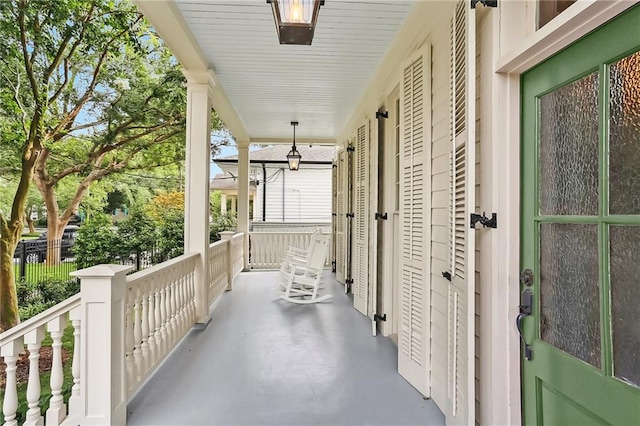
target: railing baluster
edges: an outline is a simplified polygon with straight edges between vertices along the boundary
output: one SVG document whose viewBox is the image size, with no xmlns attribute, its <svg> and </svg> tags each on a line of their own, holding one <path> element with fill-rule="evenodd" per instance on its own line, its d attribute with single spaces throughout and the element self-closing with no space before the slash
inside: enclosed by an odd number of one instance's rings
<svg viewBox="0 0 640 426">
<path fill-rule="evenodd" d="M 172 347 L 175 342 L 176 334 L 176 322 L 174 309 L 174 303 L 173 301 L 175 297 L 174 285 L 175 283 L 176 267 L 174 267 L 170 278 L 169 279 L 169 284 L 167 284 L 167 329 L 169 332 L 169 347 Z"/>
<path fill-rule="evenodd" d="M 80 373 L 80 351 L 81 343 L 80 345 L 81 322 L 81 309 L 78 307 L 71 310 L 69 314 L 69 319 L 71 320 L 74 330 L 73 334 L 74 336 L 74 346 L 72 364 L 72 368 L 73 384 L 69 401 L 69 417 L 75 417 L 79 415 L 81 410 L 80 403 L 80 382 L 81 378 Z"/>
<path fill-rule="evenodd" d="M 163 338 L 161 329 L 162 325 L 161 304 L 161 291 L 154 282 L 155 302 L 154 312 L 155 332 L 156 354 L 156 361 L 160 359 L 164 355 Z"/>
<path fill-rule="evenodd" d="M 36 328 L 25 334 L 24 341 L 29 351 L 29 375 L 26 396 L 28 404 L 28 410 L 26 414 L 26 420 L 24 425 L 39 425 L 43 424 L 43 420 L 39 404 L 41 392 L 39 369 L 39 363 L 41 343 L 45 336 L 44 327 L 42 326 Z"/>
<path fill-rule="evenodd" d="M 19 356 L 23 349 L 23 340 L 21 336 L 9 343 L 3 346 L 0 350 L 0 354 L 4 359 L 6 365 L 5 374 L 6 372 L 5 391 L 3 403 L 4 426 L 17 426 L 16 415 L 18 404 L 17 388 L 16 375 L 17 363 Z"/>
<path fill-rule="evenodd" d="M 186 331 L 191 326 L 187 311 L 187 297 L 186 292 L 187 280 L 186 276 L 189 270 L 185 267 L 185 271 L 181 277 L 180 286 L 180 308 L 181 316 L 183 323 L 183 331 Z"/>
<path fill-rule="evenodd" d="M 148 340 L 149 336 L 148 309 L 148 299 L 147 295 L 148 289 L 148 281 L 138 287 L 141 293 L 141 333 L 142 337 L 141 348 L 142 357 L 141 374 L 144 375 L 148 370 L 151 364 L 149 358 L 149 347 Z"/>
<path fill-rule="evenodd" d="M 133 305 L 130 297 L 126 305 L 125 324 L 125 358 L 127 377 L 127 388 L 129 389 L 135 384 L 135 364 L 133 355 L 134 343 L 133 320 Z"/>
<path fill-rule="evenodd" d="M 138 381 L 143 373 L 142 363 L 141 342 L 142 338 L 140 314 L 141 309 L 141 305 L 138 293 L 141 287 L 137 286 L 134 290 L 135 298 L 133 309 L 133 321 L 134 343 L 133 358 L 135 362 L 136 367 L 134 376 L 136 381 Z"/>
<path fill-rule="evenodd" d="M 155 300 L 155 291 L 153 283 L 149 281 L 148 308 L 148 324 L 149 334 L 148 341 L 150 353 L 149 369 L 154 365 L 156 361 L 158 356 L 157 351 L 157 345 L 155 335 L 156 331 L 155 318 L 155 311 L 156 307 Z"/>
<path fill-rule="evenodd" d="M 170 346 L 168 342 L 168 338 L 169 330 L 167 330 L 167 313 L 166 304 L 167 294 L 166 284 L 163 283 L 160 290 L 161 300 L 160 304 L 161 306 L 161 325 L 162 347 L 162 354 L 164 355 L 167 351 Z"/>
<path fill-rule="evenodd" d="M 62 393 L 63 379 L 62 356 L 62 339 L 67 322 L 66 313 L 52 320 L 47 323 L 47 329 L 50 333 L 52 340 L 52 363 L 50 381 L 51 392 L 52 396 L 50 402 L 49 408 L 46 412 L 46 423 L 49 425 L 59 425 L 66 415 L 66 406 L 63 399 Z"/>
</svg>

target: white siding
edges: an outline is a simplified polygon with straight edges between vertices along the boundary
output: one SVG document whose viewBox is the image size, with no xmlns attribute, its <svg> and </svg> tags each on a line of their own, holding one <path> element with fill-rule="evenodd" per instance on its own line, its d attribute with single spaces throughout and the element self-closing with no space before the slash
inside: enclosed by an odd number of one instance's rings
<svg viewBox="0 0 640 426">
<path fill-rule="evenodd" d="M 331 223 L 332 193 L 331 189 L 332 169 L 330 164 L 324 169 L 303 169 L 294 172 L 284 169 L 267 168 L 266 203 L 266 222 L 282 222 L 284 212 L 284 222 L 324 222 Z M 257 187 L 257 216 L 253 221 L 262 221 L 263 215 L 263 200 L 264 184 L 261 170 L 257 175 L 260 181 Z"/>
</svg>

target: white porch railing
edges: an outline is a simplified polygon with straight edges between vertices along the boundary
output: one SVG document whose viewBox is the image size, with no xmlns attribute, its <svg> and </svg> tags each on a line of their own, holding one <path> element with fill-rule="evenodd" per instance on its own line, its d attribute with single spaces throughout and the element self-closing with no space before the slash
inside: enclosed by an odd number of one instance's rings
<svg viewBox="0 0 640 426">
<path fill-rule="evenodd" d="M 290 247 L 294 247 L 304 249 L 308 248 L 311 240 L 312 232 L 249 232 L 249 265 L 251 269 L 279 269 L 285 254 Z M 328 266 L 328 258 L 325 262 L 325 266 Z"/>
<path fill-rule="evenodd" d="M 0 335 L 0 353 L 6 366 L 6 380 L 2 409 L 4 417 L 4 425 L 17 425 L 16 415 L 19 404 L 24 402 L 18 400 L 17 372 L 17 364 L 21 354 L 25 353 L 25 346 L 29 353 L 29 373 L 26 394 L 28 407 L 24 424 L 32 425 L 41 424 L 46 419 L 47 425 L 60 425 L 67 415 L 67 408 L 63 400 L 62 390 L 64 385 L 62 354 L 62 338 L 69 319 L 72 323 L 74 330 L 74 348 L 72 362 L 73 383 L 69 403 L 69 414 L 78 413 L 79 408 L 80 382 L 79 350 L 80 346 L 80 295 L 78 294 L 50 308 L 27 321 L 16 326 Z M 42 342 L 46 336 L 47 331 L 52 341 L 52 360 L 50 382 L 52 396 L 44 418 L 41 414 L 40 400 L 41 394 L 41 386 L 39 370 L 40 350 Z"/>
<path fill-rule="evenodd" d="M 151 268 L 127 277 L 127 292 L 125 338 L 125 357 L 127 376 L 127 393 L 130 398 L 155 368 L 159 364 L 195 323 L 195 304 L 194 300 L 195 288 L 194 278 L 196 263 L 199 255 L 195 253 L 178 257 Z"/>
<path fill-rule="evenodd" d="M 25 425 L 46 425 L 121 424 L 126 423 L 126 403 L 196 322 L 196 287 L 201 285 L 210 308 L 225 290 L 230 290 L 233 278 L 242 270 L 244 260 L 243 245 L 244 234 L 227 233 L 220 241 L 209 246 L 208 257 L 209 280 L 201 284 L 195 280 L 200 255 L 196 253 L 184 255 L 132 275 L 125 276 L 130 267 L 115 265 L 102 265 L 75 272 L 81 279 L 81 292 L 0 335 L 0 355 L 6 364 L 6 382 L 2 407 L 5 425 L 17 425 L 16 415 L 19 405 L 26 401 L 19 401 L 16 371 L 19 357 L 27 349 L 29 354 Z M 52 339 L 51 398 L 47 408 L 40 405 L 41 396 L 39 366 L 40 349 L 47 331 Z M 73 327 L 72 378 L 65 380 L 63 371 L 62 338 L 67 327 Z M 68 411 L 62 393 L 64 388 L 71 388 Z M 46 408 L 45 417 L 40 411 Z"/>
</svg>

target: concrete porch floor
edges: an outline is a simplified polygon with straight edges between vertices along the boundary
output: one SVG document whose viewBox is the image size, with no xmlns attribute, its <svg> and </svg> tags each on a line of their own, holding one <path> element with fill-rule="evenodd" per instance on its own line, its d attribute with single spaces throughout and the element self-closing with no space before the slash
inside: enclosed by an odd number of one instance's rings
<svg viewBox="0 0 640 426">
<path fill-rule="evenodd" d="M 335 275 L 326 271 L 322 293 L 332 293 L 334 297 L 327 302 L 313 305 L 296 305 L 279 299 L 275 286 L 277 272 L 244 272 L 235 280 L 233 292 L 225 293 L 213 312 L 211 324 L 203 331 L 192 330 L 155 374 L 128 405 L 128 425 L 135 425 L 384 425 L 444 425 L 444 417 L 432 400 L 426 400 L 397 373 L 397 348 L 390 339 L 380 336 L 372 338 L 370 321 L 353 309 L 351 297 L 343 294 L 343 288 L 334 279 Z"/>
</svg>

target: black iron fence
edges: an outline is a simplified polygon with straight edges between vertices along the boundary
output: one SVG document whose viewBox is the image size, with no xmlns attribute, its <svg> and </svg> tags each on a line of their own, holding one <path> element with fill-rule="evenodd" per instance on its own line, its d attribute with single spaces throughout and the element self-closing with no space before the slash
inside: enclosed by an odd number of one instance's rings
<svg viewBox="0 0 640 426">
<path fill-rule="evenodd" d="M 139 250 L 128 253 L 113 254 L 105 258 L 98 259 L 84 258 L 81 263 L 77 261 L 74 249 L 75 238 L 66 238 L 59 240 L 55 240 L 48 243 L 46 239 L 22 240 L 17 245 L 14 256 L 15 279 L 33 283 L 52 281 L 72 280 L 69 274 L 74 271 L 103 263 L 129 265 L 135 268 L 133 272 L 143 270 L 166 260 L 170 257 L 154 246 L 144 250 Z"/>
<path fill-rule="evenodd" d="M 21 240 L 18 244 L 14 253 L 14 263 L 16 270 L 16 278 L 31 282 L 38 282 L 50 280 L 67 280 L 71 279 L 69 273 L 75 271 L 77 267 L 74 254 L 72 249 L 74 241 L 73 237 L 66 239 L 55 240 L 48 243 L 46 239 L 25 240 Z"/>
</svg>

